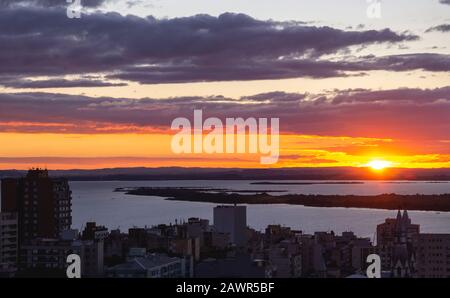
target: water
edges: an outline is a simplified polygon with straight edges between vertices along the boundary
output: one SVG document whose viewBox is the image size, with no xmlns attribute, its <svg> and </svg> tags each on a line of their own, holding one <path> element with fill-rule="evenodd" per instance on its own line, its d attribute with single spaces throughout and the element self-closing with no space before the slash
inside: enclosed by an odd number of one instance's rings
<svg viewBox="0 0 450 298">
<path fill-rule="evenodd" d="M 201 187 L 224 188 L 235 190 L 286 190 L 290 193 L 317 194 L 336 194 L 375 195 L 385 193 L 410 194 L 438 194 L 450 192 L 450 182 L 437 183 L 419 182 L 398 182 L 368 181 L 361 184 L 271 185 L 251 185 L 251 181 L 124 181 L 96 182 L 70 182 L 73 193 L 73 227 L 79 229 L 88 221 L 95 221 L 110 228 L 118 228 L 125 230 L 134 226 L 149 226 L 162 223 L 169 223 L 193 217 L 198 217 L 212 220 L 212 209 L 217 204 L 175 201 L 168 201 L 158 197 L 134 196 L 114 191 L 115 188 L 122 187 L 156 186 L 163 187 Z M 258 230 L 262 230 L 269 224 L 280 224 L 311 233 L 318 231 L 334 231 L 339 234 L 345 231 L 354 231 L 358 236 L 367 237 L 373 237 L 377 224 L 382 223 L 386 217 L 395 217 L 397 211 L 349 208 L 323 208 L 288 205 L 248 205 L 247 210 L 247 217 L 248 225 Z M 421 231 L 431 233 L 450 233 L 450 212 L 437 212 L 409 211 L 410 216 L 413 222 L 421 225 Z M 284 193 L 272 193 L 275 195 Z"/>
</svg>

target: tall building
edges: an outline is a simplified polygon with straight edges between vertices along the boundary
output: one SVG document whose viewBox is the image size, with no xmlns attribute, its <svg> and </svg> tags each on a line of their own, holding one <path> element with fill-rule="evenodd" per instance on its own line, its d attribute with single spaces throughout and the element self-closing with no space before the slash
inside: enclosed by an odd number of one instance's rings
<svg viewBox="0 0 450 298">
<path fill-rule="evenodd" d="M 67 179 L 59 179 L 49 178 L 47 170 L 37 169 L 31 169 L 24 178 L 11 178 L 3 179 L 1 190 L 2 196 L 1 212 L 18 212 L 19 244 L 28 242 L 36 238 L 58 238 L 62 231 L 70 229 L 71 225 L 71 193 Z"/>
<path fill-rule="evenodd" d="M 450 234 L 418 234 L 414 240 L 414 245 L 416 249 L 417 270 L 416 277 L 423 278 L 450 278 Z"/>
<path fill-rule="evenodd" d="M 217 231 L 223 233 L 228 233 L 230 236 L 230 241 L 237 246 L 240 247 L 246 246 L 247 242 L 247 227 L 246 210 L 246 206 L 238 206 L 219 206 L 215 207 L 213 212 L 214 216 L 214 226 Z"/>
<path fill-rule="evenodd" d="M 17 263 L 18 253 L 18 236 L 17 217 L 17 213 L 0 213 L 0 265 L 7 266 L 8 268 L 12 267 L 16 267 Z"/>
</svg>

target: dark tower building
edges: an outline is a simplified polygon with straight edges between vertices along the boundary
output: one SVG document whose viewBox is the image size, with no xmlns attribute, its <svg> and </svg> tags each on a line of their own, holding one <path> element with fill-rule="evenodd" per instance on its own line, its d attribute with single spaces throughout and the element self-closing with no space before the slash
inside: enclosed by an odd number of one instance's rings
<svg viewBox="0 0 450 298">
<path fill-rule="evenodd" d="M 17 212 L 18 216 L 18 223 L 19 245 L 26 243 L 35 238 L 58 238 L 62 231 L 70 229 L 72 221 L 71 214 L 71 193 L 67 179 L 55 179 L 48 177 L 48 170 L 36 169 L 31 169 L 25 177 L 21 178 L 11 178 L 3 179 L 1 189 L 2 197 L 1 212 Z"/>
</svg>

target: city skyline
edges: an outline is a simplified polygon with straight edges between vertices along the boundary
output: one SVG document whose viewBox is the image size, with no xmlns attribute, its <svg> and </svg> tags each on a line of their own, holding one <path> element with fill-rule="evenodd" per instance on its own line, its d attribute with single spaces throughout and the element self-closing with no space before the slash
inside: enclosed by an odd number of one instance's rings
<svg viewBox="0 0 450 298">
<path fill-rule="evenodd" d="M 423 233 L 419 224 L 412 220 L 407 210 L 398 210 L 396 217 L 388 217 L 374 227 L 374 237 L 360 237 L 349 227 L 340 233 L 315 229 L 312 233 L 281 224 L 271 223 L 259 231 L 247 223 L 247 213 L 253 206 L 230 204 L 207 206 L 213 215 L 212 220 L 186 215 L 187 219 L 170 223 L 162 222 L 154 225 L 136 226 L 123 230 L 97 224 L 97 220 L 85 222 L 80 230 L 72 228 L 72 192 L 66 180 L 50 178 L 45 170 L 30 170 L 25 177 L 2 179 L 0 225 L 0 277 L 137 278 L 355 278 L 373 278 L 369 271 L 371 257 L 379 258 L 376 278 L 449 278 L 450 267 L 448 252 L 450 245 L 450 234 Z M 79 260 L 78 268 L 73 271 L 69 259 L 74 256 Z"/>
<path fill-rule="evenodd" d="M 65 1 L 20 0 L 1 2 L 0 24 L 4 30 L 0 43 L 0 169 L 27 169 L 38 166 L 50 169 L 80 169 L 146 167 L 260 168 L 259 155 L 246 154 L 174 154 L 170 147 L 173 133 L 169 126 L 176 117 L 192 117 L 194 108 L 204 110 L 205 117 L 280 118 L 280 159 L 271 168 L 294 167 L 369 167 L 381 174 L 385 168 L 450 168 L 450 121 L 450 63 L 448 1 L 432 0 L 381 2 L 380 18 L 366 14 L 370 3 L 364 0 L 350 0 L 337 4 L 333 1 L 278 1 L 276 5 L 269 1 L 259 1 L 257 5 L 246 1 L 180 1 L 166 0 L 121 2 L 108 0 L 85 1 L 81 19 L 67 18 Z"/>
</svg>

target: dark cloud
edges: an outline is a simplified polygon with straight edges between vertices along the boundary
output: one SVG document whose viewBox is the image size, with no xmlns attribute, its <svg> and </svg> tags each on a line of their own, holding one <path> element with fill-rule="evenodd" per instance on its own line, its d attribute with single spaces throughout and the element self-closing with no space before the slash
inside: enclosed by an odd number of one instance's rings
<svg viewBox="0 0 450 298">
<path fill-rule="evenodd" d="M 445 4 L 450 5 L 450 0 L 439 0 L 441 4 Z"/>
<path fill-rule="evenodd" d="M 360 64 L 349 63 L 344 61 L 340 62 L 323 61 L 311 59 L 245 59 L 245 61 L 232 61 L 224 64 L 225 60 L 220 59 L 207 63 L 191 61 L 184 63 L 149 66 L 128 67 L 123 69 L 120 73 L 107 76 L 108 78 L 135 81 L 144 84 L 177 83 L 188 82 L 221 81 L 246 80 L 256 80 L 277 79 L 303 77 L 323 78 L 347 76 L 343 71 L 357 71 L 363 69 Z"/>
<path fill-rule="evenodd" d="M 124 68 L 120 73 L 108 76 L 108 78 L 135 81 L 145 84 L 174 83 L 189 82 L 216 81 L 277 79 L 303 77 L 322 78 L 361 75 L 368 71 L 375 70 L 400 71 L 420 70 L 433 71 L 450 71 L 450 55 L 439 54 L 420 53 L 416 54 L 394 55 L 381 57 L 369 56 L 352 59 L 335 61 L 329 61 L 317 59 L 287 59 L 257 60 L 247 59 L 239 63 L 223 63 L 224 60 L 212 61 L 207 64 L 199 64 L 193 63 L 172 65 L 144 66 Z"/>
<path fill-rule="evenodd" d="M 416 70 L 420 69 L 433 72 L 443 72 L 450 71 L 450 55 L 443 54 L 423 53 L 416 54 L 393 55 L 381 57 L 369 56 L 363 57 L 357 62 L 354 63 L 359 66 L 359 70 L 379 70 L 402 71 Z"/>
<path fill-rule="evenodd" d="M 416 40 L 417 36 L 405 33 L 396 33 L 389 29 L 358 31 L 347 31 L 326 27 L 307 26 L 299 22 L 260 21 L 243 14 L 226 13 L 216 17 L 205 15 L 168 19 L 143 18 L 135 16 L 122 16 L 116 13 L 95 13 L 84 15 L 82 19 L 75 21 L 67 18 L 63 9 L 45 9 L 34 7 L 15 7 L 0 10 L 0 27 L 2 31 L 0 38 L 0 75 L 27 77 L 109 72 L 111 77 L 143 83 L 157 83 L 244 80 L 290 78 L 306 76 L 320 78 L 346 75 L 346 71 L 368 70 L 358 64 L 347 62 L 333 62 L 322 59 L 324 55 L 345 51 L 351 46 L 365 46 L 376 43 L 393 43 Z"/>
<path fill-rule="evenodd" d="M 63 7 L 67 7 L 71 3 L 67 3 L 66 0 L 0 0 L 0 7 L 37 7 L 48 8 Z M 81 0 L 82 7 L 98 7 L 107 2 L 113 0 Z"/>
<path fill-rule="evenodd" d="M 450 30 L 450 24 L 444 24 L 440 25 L 437 26 L 433 27 L 432 27 L 426 30 L 426 32 L 431 32 L 435 31 L 444 32 L 449 32 Z"/>
<path fill-rule="evenodd" d="M 6 80 L 0 81 L 0 85 L 5 87 L 12 88 L 32 89 L 53 88 L 63 88 L 86 87 L 100 87 L 123 86 L 128 85 L 124 83 L 112 83 L 94 79 L 77 79 L 73 80 L 61 79 L 53 79 L 51 80 Z"/>
<path fill-rule="evenodd" d="M 251 96 L 242 97 L 241 100 L 248 101 L 250 101 L 271 102 L 275 100 L 278 102 L 297 102 L 306 98 L 306 94 L 293 93 L 289 93 L 278 91 L 274 91 L 276 92 L 271 92 L 259 94 Z"/>
<path fill-rule="evenodd" d="M 20 93 L 0 95 L 0 131 L 39 131 L 92 133 L 97 132 L 136 132 L 158 129 L 167 130 L 175 117 L 185 117 L 192 118 L 194 109 L 203 109 L 205 117 L 218 117 L 222 119 L 229 117 L 256 117 L 279 117 L 282 131 L 303 134 L 387 138 L 436 139 L 447 140 L 450 129 L 450 87 L 432 89 L 397 89 L 380 91 L 366 90 L 346 90 L 323 94 L 299 94 L 275 92 L 240 98 L 228 98 L 223 96 L 209 97 L 184 97 L 164 99 L 145 99 L 92 98 L 81 96 L 41 93 Z"/>
</svg>

